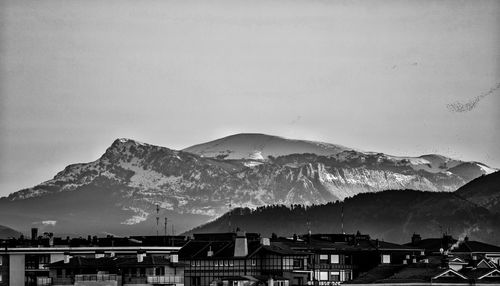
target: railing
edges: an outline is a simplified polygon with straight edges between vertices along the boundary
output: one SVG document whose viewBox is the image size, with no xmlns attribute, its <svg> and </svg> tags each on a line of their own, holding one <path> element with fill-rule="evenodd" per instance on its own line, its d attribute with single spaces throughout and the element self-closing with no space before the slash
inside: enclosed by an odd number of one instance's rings
<svg viewBox="0 0 500 286">
<path fill-rule="evenodd" d="M 73 285 L 74 283 L 73 279 L 70 277 L 53 277 L 52 280 L 52 285 Z"/>
<path fill-rule="evenodd" d="M 75 281 L 117 281 L 118 279 L 118 275 L 114 274 L 84 274 L 82 275 L 75 275 Z"/>
<path fill-rule="evenodd" d="M 52 285 L 52 278 L 46 277 L 37 277 L 37 284 L 35 285 L 40 286 L 47 286 Z"/>
<path fill-rule="evenodd" d="M 123 283 L 126 284 L 145 284 L 147 283 L 147 279 L 146 277 L 130 276 L 124 276 L 123 279 Z"/>
<path fill-rule="evenodd" d="M 309 281 L 308 280 L 307 285 L 322 286 L 334 286 L 341 285 L 341 282 L 339 281 Z"/>
<path fill-rule="evenodd" d="M 353 269 L 353 266 L 348 264 L 338 264 L 320 263 L 322 264 L 318 264 L 314 265 L 315 270 L 316 269 Z M 312 268 L 314 266 L 309 266 Z"/>
<path fill-rule="evenodd" d="M 147 283 L 150 284 L 184 284 L 184 277 L 182 276 L 148 276 L 147 279 Z"/>
</svg>

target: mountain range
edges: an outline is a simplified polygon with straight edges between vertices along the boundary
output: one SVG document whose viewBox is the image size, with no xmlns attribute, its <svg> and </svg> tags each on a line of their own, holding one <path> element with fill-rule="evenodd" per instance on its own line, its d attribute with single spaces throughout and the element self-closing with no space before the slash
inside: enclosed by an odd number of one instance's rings
<svg viewBox="0 0 500 286">
<path fill-rule="evenodd" d="M 295 140 L 261 134 L 237 134 L 194 146 L 179 151 L 126 139 L 116 139 L 99 159 L 92 162 L 69 165 L 50 180 L 30 188 L 18 191 L 0 199 L 0 224 L 9 225 L 19 230 L 26 230 L 33 226 L 60 233 L 78 233 L 83 234 L 101 232 L 124 234 L 164 232 L 163 218 L 168 217 L 168 231 L 182 232 L 216 218 L 234 207 L 256 207 L 275 204 L 321 204 L 343 200 L 361 193 L 372 193 L 390 189 L 410 189 L 431 192 L 452 192 L 473 179 L 497 170 L 479 162 L 466 162 L 434 154 L 416 157 L 394 156 L 381 153 L 363 151 L 338 145 L 313 141 Z M 161 225 L 157 225 L 156 216 L 161 217 Z"/>
</svg>

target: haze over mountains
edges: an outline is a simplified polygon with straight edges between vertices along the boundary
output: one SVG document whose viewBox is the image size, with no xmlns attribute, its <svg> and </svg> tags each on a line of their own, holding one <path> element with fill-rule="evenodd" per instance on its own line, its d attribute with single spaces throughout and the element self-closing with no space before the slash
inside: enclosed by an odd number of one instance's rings
<svg viewBox="0 0 500 286">
<path fill-rule="evenodd" d="M 237 134 L 177 151 L 128 139 L 117 139 L 98 160 L 92 162 L 69 165 L 52 179 L 31 188 L 18 191 L 0 200 L 0 223 L 22 231 L 34 226 L 62 233 L 85 233 L 108 232 L 118 234 L 155 233 L 156 204 L 160 205 L 160 217 L 169 217 L 169 222 L 175 224 L 177 232 L 184 231 L 218 217 L 232 207 L 255 207 L 272 204 L 319 204 L 340 200 L 362 193 L 369 193 L 392 189 L 410 189 L 434 192 L 452 192 L 473 179 L 497 170 L 478 162 L 465 162 L 434 154 L 417 157 L 400 157 L 372 152 L 365 152 L 334 144 L 300 140 L 293 140 L 261 134 Z"/>
</svg>

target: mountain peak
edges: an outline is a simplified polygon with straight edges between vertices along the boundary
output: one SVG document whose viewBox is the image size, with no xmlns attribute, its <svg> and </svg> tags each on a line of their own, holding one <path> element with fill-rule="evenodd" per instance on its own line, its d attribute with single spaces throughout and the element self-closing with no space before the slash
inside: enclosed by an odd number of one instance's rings
<svg viewBox="0 0 500 286">
<path fill-rule="evenodd" d="M 326 156 L 334 155 L 352 149 L 339 145 L 314 141 L 290 139 L 278 136 L 256 133 L 239 133 L 212 141 L 192 146 L 182 150 L 184 151 L 202 156 L 208 157 L 230 159 L 253 159 L 255 154 L 259 154 L 264 158 L 271 156 L 275 157 L 292 154 L 300 154 L 309 153 Z"/>
<path fill-rule="evenodd" d="M 144 146 L 149 144 L 144 143 L 133 139 L 127 138 L 117 138 L 113 143 L 112 145 L 116 145 L 131 144 Z"/>
</svg>

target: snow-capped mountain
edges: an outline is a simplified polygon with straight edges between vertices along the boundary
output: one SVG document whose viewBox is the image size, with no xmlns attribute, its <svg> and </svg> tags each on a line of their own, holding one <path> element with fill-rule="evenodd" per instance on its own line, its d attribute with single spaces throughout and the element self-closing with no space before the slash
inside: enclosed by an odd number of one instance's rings
<svg viewBox="0 0 500 286">
<path fill-rule="evenodd" d="M 253 207 L 271 204 L 316 204 L 343 199 L 363 192 L 376 192 L 388 189 L 415 189 L 427 191 L 453 191 L 473 179 L 494 169 L 477 162 L 463 162 L 436 155 L 427 155 L 416 158 L 391 156 L 380 153 L 356 151 L 339 145 L 287 139 L 259 134 L 239 134 L 178 151 L 125 139 L 117 139 L 98 160 L 88 163 L 70 165 L 53 178 L 34 187 L 16 192 L 0 200 L 0 224 L 7 224 L 22 230 L 34 224 L 46 228 L 55 228 L 59 231 L 74 232 L 77 224 L 79 232 L 99 230 L 118 233 L 153 231 L 156 226 L 156 203 L 160 206 L 159 216 L 168 216 L 171 223 L 176 225 L 178 231 L 185 230 L 214 218 L 235 206 Z"/>
<path fill-rule="evenodd" d="M 243 133 L 229 136 L 209 142 L 196 145 L 184 149 L 183 151 L 199 155 L 203 157 L 208 157 L 222 159 L 241 159 L 262 160 L 266 159 L 270 156 L 275 157 L 292 154 L 301 154 L 310 153 L 323 156 L 328 156 L 352 149 L 339 145 L 313 141 L 287 139 L 282 137 L 263 134 L 251 133 Z"/>
</svg>

